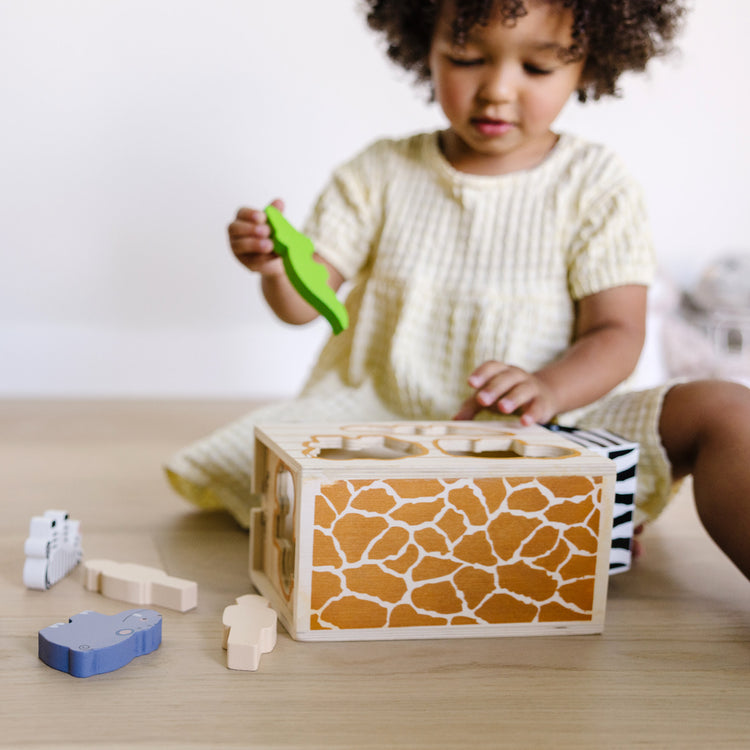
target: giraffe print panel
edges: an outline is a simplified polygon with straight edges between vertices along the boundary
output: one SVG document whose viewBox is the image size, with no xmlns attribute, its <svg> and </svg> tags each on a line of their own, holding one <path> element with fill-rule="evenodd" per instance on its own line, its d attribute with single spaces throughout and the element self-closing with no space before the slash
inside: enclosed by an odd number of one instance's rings
<svg viewBox="0 0 750 750">
<path fill-rule="evenodd" d="M 464 479 L 412 478 L 337 481 L 322 485 L 315 498 L 311 593 L 311 630 L 356 629 L 592 621 L 602 498 L 602 476 L 549 476 Z"/>
</svg>

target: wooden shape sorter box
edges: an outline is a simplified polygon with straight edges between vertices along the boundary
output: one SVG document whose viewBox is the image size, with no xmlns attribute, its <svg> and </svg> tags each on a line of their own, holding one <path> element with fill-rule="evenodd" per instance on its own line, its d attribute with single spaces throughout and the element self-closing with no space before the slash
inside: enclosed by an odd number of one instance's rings
<svg viewBox="0 0 750 750">
<path fill-rule="evenodd" d="M 522 427 L 513 422 L 408 422 L 342 426 L 297 423 L 258 426 L 255 433 L 254 488 L 262 500 L 251 516 L 250 575 L 253 585 L 266 597 L 293 638 L 311 641 L 601 633 L 605 612 L 615 475 L 615 462 L 539 426 Z"/>
</svg>

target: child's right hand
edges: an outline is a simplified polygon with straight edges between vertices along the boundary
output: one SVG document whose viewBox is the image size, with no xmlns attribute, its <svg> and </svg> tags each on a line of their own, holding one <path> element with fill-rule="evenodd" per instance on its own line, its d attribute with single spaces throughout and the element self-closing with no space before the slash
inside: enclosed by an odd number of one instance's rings
<svg viewBox="0 0 750 750">
<path fill-rule="evenodd" d="M 234 221 L 228 226 L 228 232 L 231 249 L 237 260 L 249 269 L 265 276 L 278 276 L 284 274 L 283 260 L 274 252 L 274 242 L 270 239 L 271 231 L 264 211 L 246 207 L 239 209 Z M 284 204 L 282 200 L 278 199 L 273 201 L 271 205 L 283 212 Z"/>
</svg>

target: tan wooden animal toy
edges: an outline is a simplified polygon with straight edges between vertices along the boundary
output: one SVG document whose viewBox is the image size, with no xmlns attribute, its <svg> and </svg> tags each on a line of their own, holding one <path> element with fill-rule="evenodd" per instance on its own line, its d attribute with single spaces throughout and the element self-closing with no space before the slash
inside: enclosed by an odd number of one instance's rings
<svg viewBox="0 0 750 750">
<path fill-rule="evenodd" d="M 140 605 L 152 605 L 161 606 L 184 612 L 197 607 L 198 588 L 196 582 L 171 576 L 161 569 L 132 563 L 123 563 L 105 559 L 95 559 L 84 561 L 84 585 L 88 590 L 97 591 L 107 597 Z"/>
</svg>

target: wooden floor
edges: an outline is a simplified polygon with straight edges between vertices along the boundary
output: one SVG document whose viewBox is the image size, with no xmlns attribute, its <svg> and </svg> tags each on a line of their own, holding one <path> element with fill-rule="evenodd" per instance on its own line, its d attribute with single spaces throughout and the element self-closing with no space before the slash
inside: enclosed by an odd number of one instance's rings
<svg viewBox="0 0 750 750">
<path fill-rule="evenodd" d="M 634 571 L 611 579 L 605 634 L 583 636 L 318 644 L 297 643 L 280 631 L 276 649 L 263 657 L 257 673 L 228 671 L 221 644 L 223 608 L 250 589 L 247 574 L 247 536 L 225 514 L 196 512 L 167 488 L 159 464 L 180 446 L 242 414 L 250 405 L 236 402 L 5 402 L 0 402 L 0 473 L 5 523 L 0 533 L 0 746 L 66 748 L 478 748 L 749 748 L 750 740 L 750 586 L 704 535 L 685 492 L 645 535 L 645 554 Z M 116 672 L 80 680 L 46 666 L 37 657 L 37 631 L 88 608 L 111 614 L 131 607 L 84 590 L 77 572 L 45 592 L 27 590 L 22 583 L 23 551 L 30 517 L 51 508 L 64 509 L 81 522 L 85 555 L 159 566 L 172 574 L 199 582 L 199 608 L 186 614 L 164 610 L 162 647 Z"/>
</svg>

